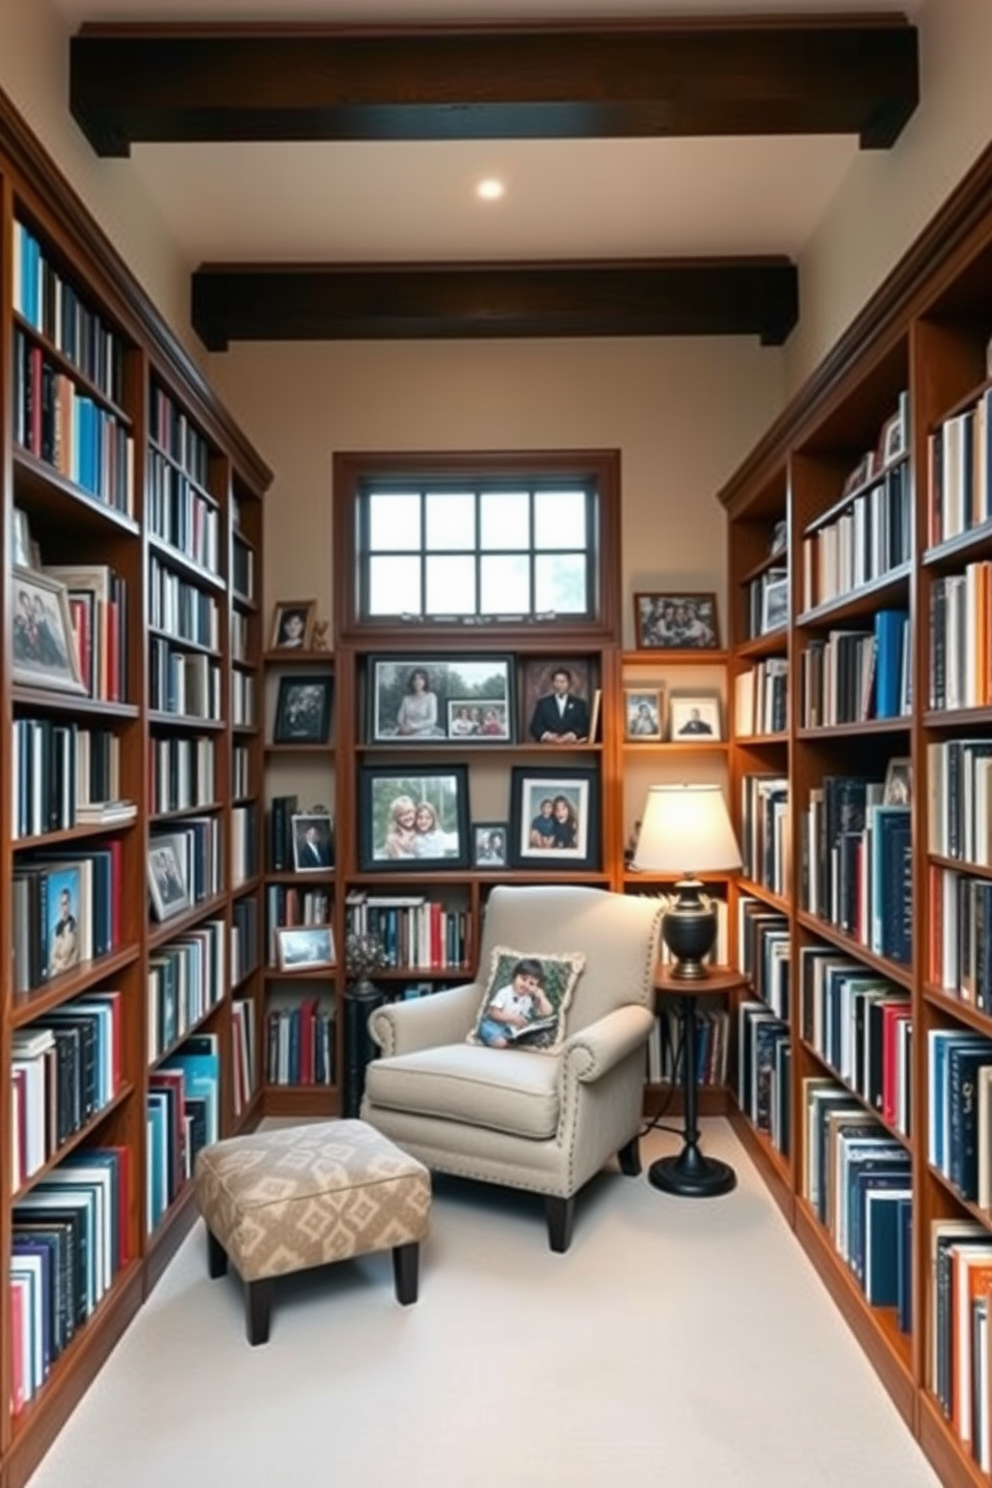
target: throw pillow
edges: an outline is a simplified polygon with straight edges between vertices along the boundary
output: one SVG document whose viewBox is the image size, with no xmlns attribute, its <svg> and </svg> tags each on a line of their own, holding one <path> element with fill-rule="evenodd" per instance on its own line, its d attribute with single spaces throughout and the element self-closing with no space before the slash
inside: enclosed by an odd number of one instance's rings
<svg viewBox="0 0 992 1488">
<path fill-rule="evenodd" d="M 552 1052 L 559 1048 L 565 1036 L 565 1019 L 574 989 L 585 964 L 584 953 L 526 953 L 498 945 L 493 949 L 489 978 L 475 1025 L 467 1042 L 501 1048 L 516 1048 L 538 1052 Z"/>
</svg>

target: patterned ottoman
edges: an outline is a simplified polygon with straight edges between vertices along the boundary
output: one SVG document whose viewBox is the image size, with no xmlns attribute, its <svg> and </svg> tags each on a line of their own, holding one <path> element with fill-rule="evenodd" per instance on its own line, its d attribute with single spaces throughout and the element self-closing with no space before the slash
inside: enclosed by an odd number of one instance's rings
<svg viewBox="0 0 992 1488">
<path fill-rule="evenodd" d="M 419 1245 L 427 1230 L 431 1198 L 428 1169 L 361 1120 L 337 1120 L 257 1132 L 217 1142 L 199 1152 L 195 1174 L 197 1202 L 208 1231 L 210 1277 L 224 1276 L 229 1256 L 245 1284 L 248 1342 L 260 1345 L 268 1340 L 272 1286 L 274 1277 L 379 1250 L 392 1249 L 396 1300 L 405 1305 L 417 1301 Z"/>
</svg>

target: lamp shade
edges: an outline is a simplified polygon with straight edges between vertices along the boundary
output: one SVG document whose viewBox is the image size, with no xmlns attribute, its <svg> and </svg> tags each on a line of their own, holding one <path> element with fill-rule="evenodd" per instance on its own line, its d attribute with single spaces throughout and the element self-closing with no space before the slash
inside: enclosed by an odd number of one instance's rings
<svg viewBox="0 0 992 1488">
<path fill-rule="evenodd" d="M 704 872 L 730 871 L 741 867 L 740 851 L 727 808 L 722 787 L 718 785 L 683 785 L 653 785 L 649 790 L 632 867 L 638 871 L 692 875 Z"/>
</svg>

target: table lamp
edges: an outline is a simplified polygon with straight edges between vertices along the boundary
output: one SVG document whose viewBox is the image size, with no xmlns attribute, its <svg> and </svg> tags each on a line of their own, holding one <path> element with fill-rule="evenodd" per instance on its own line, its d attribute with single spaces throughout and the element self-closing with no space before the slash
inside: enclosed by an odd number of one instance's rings
<svg viewBox="0 0 992 1488">
<path fill-rule="evenodd" d="M 741 868 L 741 857 L 721 786 L 715 784 L 650 786 L 632 866 L 635 871 L 682 875 L 675 884 L 677 899 L 664 916 L 661 935 L 673 958 L 672 977 L 697 981 L 707 975 L 704 960 L 713 947 L 717 929 L 716 908 L 702 898 L 703 885 L 694 875 L 703 872 L 727 871 Z"/>
</svg>

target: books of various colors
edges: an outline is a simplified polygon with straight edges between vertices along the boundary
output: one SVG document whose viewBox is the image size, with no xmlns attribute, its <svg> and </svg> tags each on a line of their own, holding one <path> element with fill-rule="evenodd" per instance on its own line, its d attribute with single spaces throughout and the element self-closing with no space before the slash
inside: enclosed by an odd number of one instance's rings
<svg viewBox="0 0 992 1488">
<path fill-rule="evenodd" d="M 148 1232 L 153 1232 L 194 1171 L 197 1152 L 220 1137 L 220 1064 L 218 1035 L 204 1032 L 189 1038 L 150 1073 L 146 1102 L 146 1115 L 148 1160 L 146 1174 L 146 1220 Z"/>
<path fill-rule="evenodd" d="M 299 1085 L 330 1085 L 334 1083 L 334 1014 L 321 1008 L 316 999 L 310 998 L 294 1006 L 271 1008 L 267 1016 L 266 1063 L 266 1079 L 271 1084 L 288 1086 Z"/>
<path fill-rule="evenodd" d="M 225 995 L 225 952 L 227 928 L 222 918 L 204 922 L 154 951 L 148 962 L 148 1058 L 153 1063 L 187 1034 Z"/>
<path fill-rule="evenodd" d="M 15 993 L 25 993 L 95 957 L 109 953 L 120 941 L 120 899 L 123 853 L 121 841 L 113 840 L 88 850 L 75 849 L 71 854 L 53 848 L 20 858 L 13 875 L 12 914 Z"/>
<path fill-rule="evenodd" d="M 383 946 L 386 966 L 434 969 L 464 965 L 471 938 L 471 913 L 465 909 L 450 909 L 439 901 L 427 899 L 424 895 L 372 895 L 360 889 L 349 893 L 346 902 L 347 932 L 376 935 Z"/>
<path fill-rule="evenodd" d="M 742 1109 L 758 1130 L 767 1134 L 775 1147 L 784 1155 L 788 1153 L 790 1144 L 789 1101 L 789 1073 L 791 1065 L 791 1037 L 788 1024 L 777 1017 L 765 1003 L 749 999 L 738 1005 L 738 1040 L 737 1095 Z"/>
<path fill-rule="evenodd" d="M 992 1213 L 992 1040 L 969 1029 L 930 1029 L 927 1034 L 928 1113 L 927 1151 L 929 1161 L 963 1197 Z"/>
</svg>

